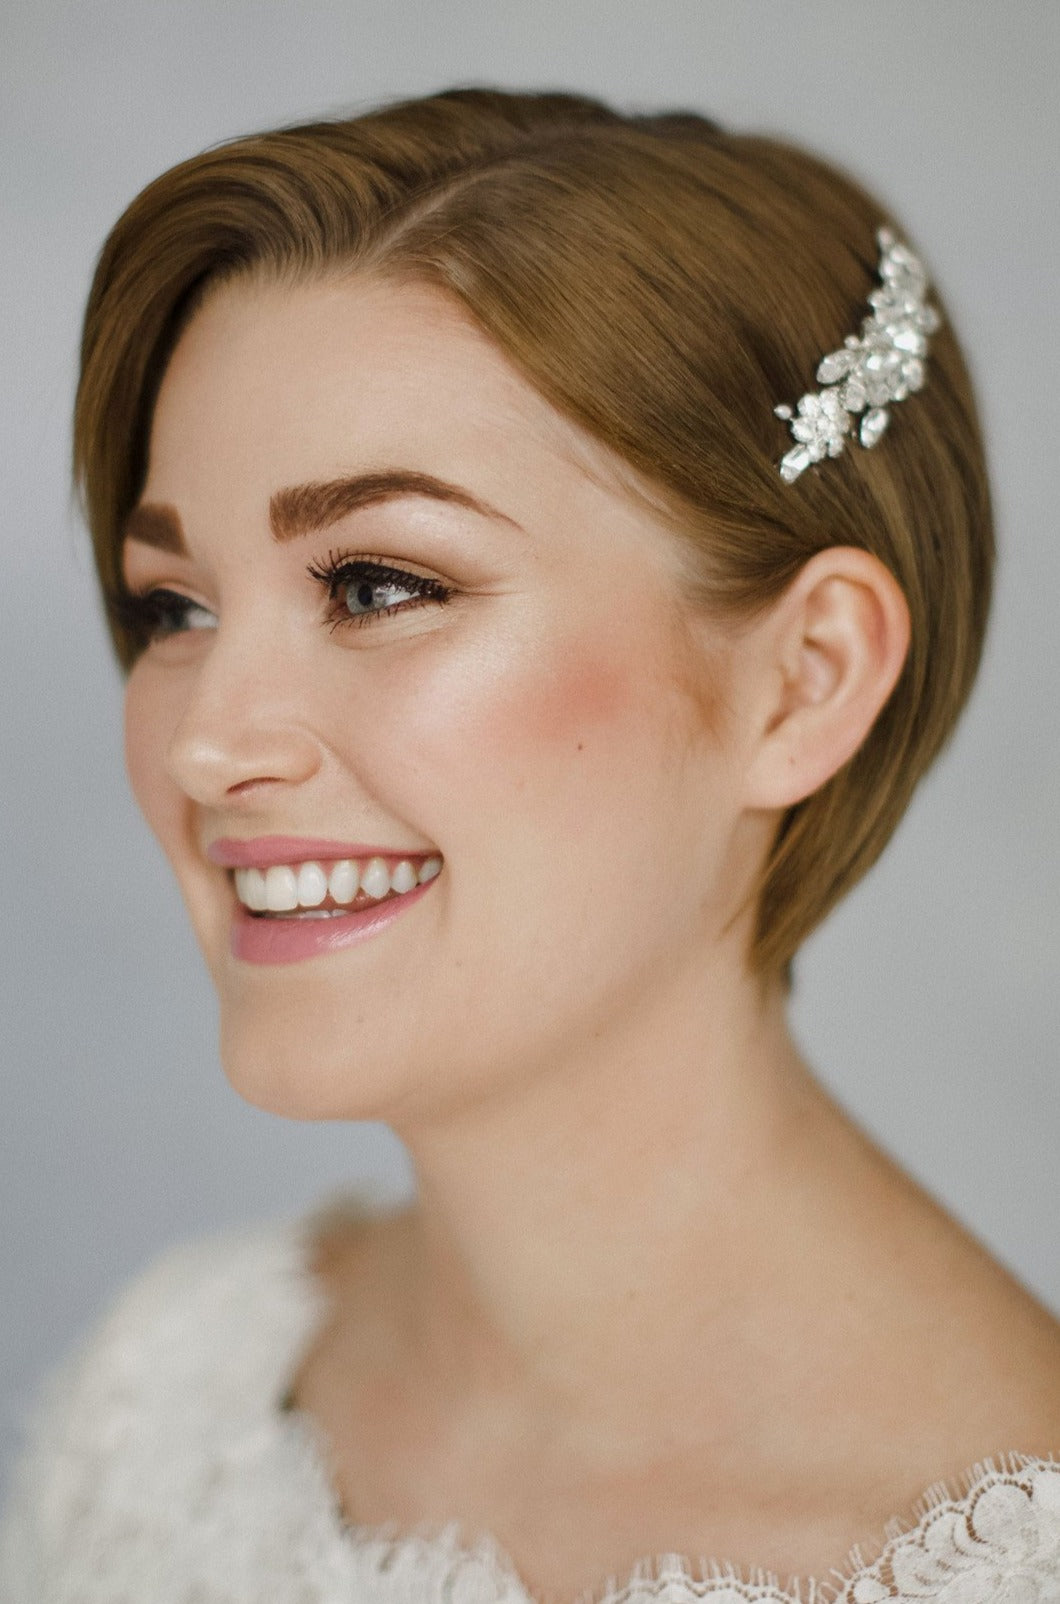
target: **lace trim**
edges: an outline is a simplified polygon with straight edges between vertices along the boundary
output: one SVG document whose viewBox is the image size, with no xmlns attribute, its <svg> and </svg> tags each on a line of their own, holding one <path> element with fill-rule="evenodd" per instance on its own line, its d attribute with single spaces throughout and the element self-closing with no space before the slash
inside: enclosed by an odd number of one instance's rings
<svg viewBox="0 0 1060 1604">
<path fill-rule="evenodd" d="M 641 1559 L 625 1581 L 614 1577 L 579 1595 L 573 1604 L 692 1604 L 708 1598 L 712 1604 L 924 1604 L 945 1599 L 947 1604 L 1060 1604 L 1060 1460 L 1013 1453 L 979 1463 L 952 1484 L 938 1482 L 917 1501 L 911 1521 L 889 1521 L 880 1553 L 868 1563 L 860 1546 L 851 1551 L 846 1566 L 827 1579 L 791 1578 L 783 1583 L 776 1573 L 669 1554 Z M 387 1599 L 454 1604 L 544 1604 L 524 1584 L 510 1559 L 492 1536 L 466 1537 L 458 1521 L 404 1531 L 392 1523 L 375 1527 L 345 1523 L 336 1504 L 335 1513 L 347 1551 L 363 1563 L 372 1577 L 388 1581 Z M 320 1454 L 323 1448 L 313 1422 L 296 1410 L 287 1417 Z"/>
<path fill-rule="evenodd" d="M 913 1523 L 890 1522 L 881 1554 L 866 1566 L 859 1550 L 852 1551 L 846 1572 L 835 1572 L 831 1581 L 793 1580 L 782 1586 L 777 1575 L 668 1554 L 641 1561 L 624 1583 L 611 1578 L 602 1587 L 581 1595 L 575 1604 L 689 1604 L 709 1598 L 712 1604 L 924 1604 L 927 1599 L 956 1604 L 997 1604 L 1003 1599 L 1026 1604 L 1056 1604 L 1060 1597 L 1060 1461 L 1013 1454 L 979 1464 L 961 1478 L 956 1489 L 938 1483 L 919 1500 Z M 423 1527 L 405 1534 L 392 1527 L 344 1527 L 345 1539 L 376 1575 L 394 1582 L 397 1597 L 443 1599 L 454 1604 L 537 1604 L 494 1539 L 487 1536 L 466 1544 L 455 1521 L 436 1531 Z"/>
<path fill-rule="evenodd" d="M 843 1604 L 867 1604 L 924 1599 L 926 1588 L 953 1598 L 953 1604 L 1013 1600 L 1028 1604 L 1055 1604 L 1060 1598 L 1060 1461 L 1053 1455 L 1045 1459 L 1014 1453 L 978 1464 L 961 1479 L 957 1493 L 940 1483 L 923 1496 L 910 1529 L 892 1521 L 882 1553 L 871 1565 L 862 1565 L 856 1550 L 850 1561 L 858 1570 L 844 1582 L 838 1596 Z M 972 1590 L 962 1589 L 961 1579 L 972 1579 Z"/>
</svg>

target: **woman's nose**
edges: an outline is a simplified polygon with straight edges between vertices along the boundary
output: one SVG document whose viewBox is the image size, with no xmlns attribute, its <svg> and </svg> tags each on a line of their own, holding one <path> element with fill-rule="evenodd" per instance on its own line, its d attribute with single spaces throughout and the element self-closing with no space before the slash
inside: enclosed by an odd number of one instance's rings
<svg viewBox="0 0 1060 1604">
<path fill-rule="evenodd" d="M 305 709 L 294 692 L 295 677 L 279 649 L 246 651 L 235 638 L 226 641 L 219 632 L 194 677 L 192 692 L 169 742 L 166 759 L 170 774 L 187 795 L 205 806 L 219 806 L 246 787 L 264 784 L 277 786 L 302 784 L 318 772 L 322 759 L 322 747 L 305 720 Z"/>
</svg>

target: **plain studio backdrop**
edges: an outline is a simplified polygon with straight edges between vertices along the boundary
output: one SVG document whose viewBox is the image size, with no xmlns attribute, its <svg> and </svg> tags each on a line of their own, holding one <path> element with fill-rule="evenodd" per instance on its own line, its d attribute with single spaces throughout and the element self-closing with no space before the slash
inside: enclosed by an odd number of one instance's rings
<svg viewBox="0 0 1060 1604">
<path fill-rule="evenodd" d="M 1060 544 L 1056 484 L 1060 418 L 1057 318 L 1060 6 L 1049 0 L 653 0 L 609 4 L 570 0 L 297 0 L 5 2 L 0 22 L 0 298 L 3 752 L 3 1116 L 0 1129 L 0 1470 L 40 1377 L 136 1271 L 170 1242 L 244 1221 L 293 1215 L 358 1177 L 400 1196 L 410 1182 L 402 1149 L 383 1127 L 291 1124 L 243 1106 L 217 1066 L 214 999 L 166 867 L 126 791 L 121 760 L 119 677 L 107 650 L 87 549 L 68 486 L 69 427 L 81 310 L 104 233 L 139 189 L 167 166 L 231 135 L 462 83 L 593 91 L 633 110 L 688 105 L 737 128 L 785 134 L 848 167 L 896 210 L 944 291 L 976 374 L 994 473 L 1001 557 L 996 605 L 981 679 L 955 739 L 925 782 L 884 858 L 799 956 L 792 1018 L 805 1052 L 851 1111 L 1042 1297 L 1060 1306 L 1060 693 Z"/>
</svg>

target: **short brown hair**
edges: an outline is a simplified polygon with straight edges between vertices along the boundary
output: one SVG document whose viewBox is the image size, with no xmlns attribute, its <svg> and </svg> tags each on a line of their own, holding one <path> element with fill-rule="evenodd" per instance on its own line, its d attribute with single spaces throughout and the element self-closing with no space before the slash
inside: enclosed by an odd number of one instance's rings
<svg viewBox="0 0 1060 1604">
<path fill-rule="evenodd" d="M 912 643 L 897 685 L 859 750 L 827 783 L 784 815 L 761 875 L 750 967 L 761 977 L 791 976 L 791 959 L 805 937 L 880 855 L 921 777 L 949 736 L 975 677 L 985 634 L 995 561 L 990 506 L 978 421 L 968 376 L 948 320 L 933 340 L 927 388 L 899 409 L 884 442 L 871 452 L 854 447 L 787 485 L 776 467 L 791 438 L 772 408 L 811 389 L 818 359 L 859 328 L 875 278 L 881 209 L 849 176 L 775 138 L 730 134 L 695 114 L 624 116 L 586 97 L 456 89 L 355 117 L 242 137 L 172 168 L 136 197 L 105 242 L 87 305 L 75 421 L 75 463 L 106 599 L 121 601 L 120 546 L 125 520 L 143 488 L 153 405 L 169 354 L 206 289 L 229 277 L 254 273 L 291 282 L 358 269 L 425 280 L 457 296 L 512 363 L 553 405 L 629 463 L 695 550 L 698 601 L 721 616 L 752 615 L 776 598 L 810 556 L 828 545 L 856 545 L 878 556 L 899 582 L 911 610 Z M 113 642 L 125 667 L 137 647 L 112 608 Z"/>
</svg>

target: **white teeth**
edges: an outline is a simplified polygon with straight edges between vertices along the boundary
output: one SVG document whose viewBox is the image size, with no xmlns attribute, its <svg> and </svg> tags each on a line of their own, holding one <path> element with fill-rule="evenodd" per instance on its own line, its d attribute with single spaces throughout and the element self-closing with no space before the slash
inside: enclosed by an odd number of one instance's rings
<svg viewBox="0 0 1060 1604">
<path fill-rule="evenodd" d="M 358 867 L 356 863 L 350 860 L 342 860 L 333 865 L 328 881 L 328 888 L 331 896 L 335 902 L 344 905 L 351 903 L 357 895 L 359 882 Z"/>
<path fill-rule="evenodd" d="M 379 900 L 386 896 L 391 886 L 390 875 L 385 861 L 379 857 L 373 857 L 368 861 L 361 875 L 361 887 L 369 897 Z"/>
<path fill-rule="evenodd" d="M 266 911 L 267 903 L 264 873 L 255 867 L 235 870 L 235 882 L 237 895 L 240 901 L 252 911 Z"/>
<path fill-rule="evenodd" d="M 391 892 L 403 895 L 434 878 L 442 869 L 442 858 L 436 855 L 418 865 L 410 859 L 399 859 L 391 872 L 384 857 L 375 856 L 362 865 L 357 860 L 339 860 L 326 867 L 316 860 L 293 865 L 274 865 L 264 869 L 252 867 L 234 869 L 234 883 L 238 900 L 252 912 L 326 917 L 335 915 L 355 902 L 360 890 L 372 901 L 381 901 Z M 322 905 L 329 898 L 338 907 L 325 909 Z"/>
<path fill-rule="evenodd" d="M 294 870 L 287 866 L 275 865 L 268 868 L 265 873 L 265 886 L 268 911 L 273 912 L 293 911 L 298 905 L 297 877 Z"/>
<path fill-rule="evenodd" d="M 403 860 L 395 866 L 390 876 L 390 885 L 395 893 L 404 893 L 412 889 L 417 883 L 417 874 L 412 864 L 407 860 Z"/>
<path fill-rule="evenodd" d="M 316 908 L 323 902 L 328 893 L 329 885 L 328 878 L 320 864 L 310 861 L 301 865 L 297 872 L 297 895 L 299 905 L 304 908 Z"/>
</svg>

